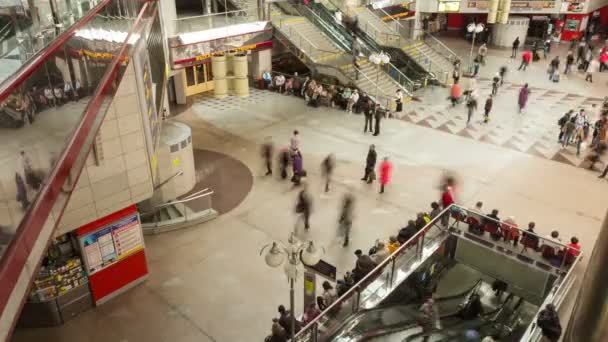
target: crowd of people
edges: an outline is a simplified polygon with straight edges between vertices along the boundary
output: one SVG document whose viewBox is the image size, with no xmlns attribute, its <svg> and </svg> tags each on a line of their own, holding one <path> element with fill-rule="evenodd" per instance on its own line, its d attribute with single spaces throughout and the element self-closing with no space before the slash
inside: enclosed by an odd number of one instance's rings
<svg viewBox="0 0 608 342">
<path fill-rule="evenodd" d="M 264 71 L 260 79 L 263 84 L 263 88 L 283 94 L 297 96 L 303 98 L 309 106 L 316 108 L 324 106 L 341 109 L 350 114 L 363 114 L 365 121 L 363 132 L 365 133 L 369 132 L 376 136 L 380 135 L 381 127 L 381 123 L 385 118 L 393 116 L 390 111 L 374 101 L 373 97 L 353 85 L 327 84 L 308 76 L 300 77 L 297 72 L 292 76 L 287 77 L 281 73 L 275 73 L 274 78 L 269 71 Z M 404 95 L 401 89 L 396 89 L 394 97 L 395 112 L 400 113 L 403 109 L 403 99 Z"/>
<path fill-rule="evenodd" d="M 448 221 L 450 216 L 457 221 L 467 223 L 469 232 L 481 236 L 488 233 L 490 238 L 503 241 L 506 246 L 511 245 L 514 251 L 520 243 L 523 248 L 517 253 L 538 253 L 556 267 L 571 264 L 576 257 L 580 255 L 581 246 L 577 237 L 571 237 L 569 244 L 562 240 L 558 231 L 554 230 L 546 237 L 540 237 L 535 230 L 536 226 L 535 222 L 529 222 L 526 230 L 518 230 L 518 224 L 513 216 L 503 221 L 499 217 L 499 210 L 494 209 L 488 214 L 484 213 L 483 202 L 477 202 L 474 209 L 465 211 L 456 206 L 442 215 L 443 210 L 455 204 L 454 181 L 448 179 L 444 184 L 438 201 L 432 202 L 428 211 L 421 211 L 404 226 L 384 241 L 377 240 L 366 254 L 360 249 L 355 251 L 355 263 L 353 269 L 347 272 L 334 285 L 327 281 L 322 284 L 323 291 L 321 296 L 317 297 L 316 303 L 309 304 L 301 317 L 293 317 L 295 332 L 297 332 L 327 309 L 340 311 L 340 304 L 333 304 L 353 286 L 362 280 L 379 265 L 405 244 L 412 246 L 411 240 L 434 220 L 445 228 L 449 228 Z M 270 335 L 266 341 L 278 342 L 287 341 L 292 321 L 292 314 L 282 306 L 279 306 L 279 318 L 274 319 Z M 345 195 L 338 221 L 338 231 L 345 234 L 344 246 L 348 245 L 349 234 L 353 219 L 354 195 L 348 191 Z M 429 310 L 433 305 L 433 298 L 429 297 L 420 308 L 421 318 L 418 323 L 423 327 L 423 331 L 432 331 L 434 316 Z M 311 206 L 311 197 L 305 188 L 297 196 L 296 213 L 302 213 L 307 224 Z M 325 190 L 329 192 L 329 178 L 335 165 L 334 158 L 331 154 L 322 163 Z M 361 179 L 369 182 L 376 157 L 373 144 L 369 149 L 365 172 L 366 176 Z M 295 146 L 299 147 L 298 133 L 294 132 Z M 496 290 L 499 294 L 504 292 L 504 286 L 500 287 L 496 284 Z M 489 335 L 485 341 L 490 341 L 498 335 Z M 268 159 L 264 158 L 268 167 Z"/>
</svg>

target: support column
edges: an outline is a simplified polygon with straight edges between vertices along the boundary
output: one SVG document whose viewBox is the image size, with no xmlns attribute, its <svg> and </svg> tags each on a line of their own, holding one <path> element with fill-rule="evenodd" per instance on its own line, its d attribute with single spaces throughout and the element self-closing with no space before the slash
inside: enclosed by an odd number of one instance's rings
<svg viewBox="0 0 608 342">
<path fill-rule="evenodd" d="M 264 71 L 272 71 L 272 52 L 271 48 L 266 50 L 255 52 L 252 56 L 252 65 L 250 74 L 255 78 L 260 77 Z"/>
<path fill-rule="evenodd" d="M 608 212 L 602 224 L 601 230 L 596 240 L 593 251 L 589 257 L 589 261 L 575 304 L 563 341 L 568 342 L 591 341 L 608 341 L 608 287 L 603 276 L 605 270 L 604 266 L 608 259 Z"/>
</svg>

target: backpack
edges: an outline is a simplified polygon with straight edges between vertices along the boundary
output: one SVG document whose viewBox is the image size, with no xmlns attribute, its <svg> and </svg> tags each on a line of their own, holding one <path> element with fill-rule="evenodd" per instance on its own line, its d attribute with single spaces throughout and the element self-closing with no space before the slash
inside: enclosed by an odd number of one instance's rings
<svg viewBox="0 0 608 342">
<path fill-rule="evenodd" d="M 563 116 L 558 120 L 558 124 L 560 127 L 565 125 L 568 119 L 569 118 L 565 115 Z"/>
</svg>

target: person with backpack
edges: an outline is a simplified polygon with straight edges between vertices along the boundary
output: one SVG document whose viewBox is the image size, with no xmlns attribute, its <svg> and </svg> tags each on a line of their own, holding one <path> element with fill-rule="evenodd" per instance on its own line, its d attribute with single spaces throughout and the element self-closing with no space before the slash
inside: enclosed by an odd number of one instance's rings
<svg viewBox="0 0 608 342">
<path fill-rule="evenodd" d="M 537 324 L 541 329 L 543 335 L 548 341 L 553 342 L 557 342 L 562 334 L 562 329 L 558 314 L 553 304 L 547 304 L 543 310 L 539 314 L 537 320 Z"/>
</svg>

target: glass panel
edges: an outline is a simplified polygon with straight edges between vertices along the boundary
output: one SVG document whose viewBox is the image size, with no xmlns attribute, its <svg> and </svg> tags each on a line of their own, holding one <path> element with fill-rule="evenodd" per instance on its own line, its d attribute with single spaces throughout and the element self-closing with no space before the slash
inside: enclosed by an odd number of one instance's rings
<svg viewBox="0 0 608 342">
<path fill-rule="evenodd" d="M 205 83 L 206 82 L 205 77 L 205 70 L 204 65 L 197 65 L 194 67 L 196 70 L 197 84 Z"/>
<path fill-rule="evenodd" d="M 195 76 L 194 72 L 193 67 L 187 67 L 189 68 L 185 68 L 186 78 L 186 83 L 188 87 L 196 85 L 195 84 Z"/>
</svg>

